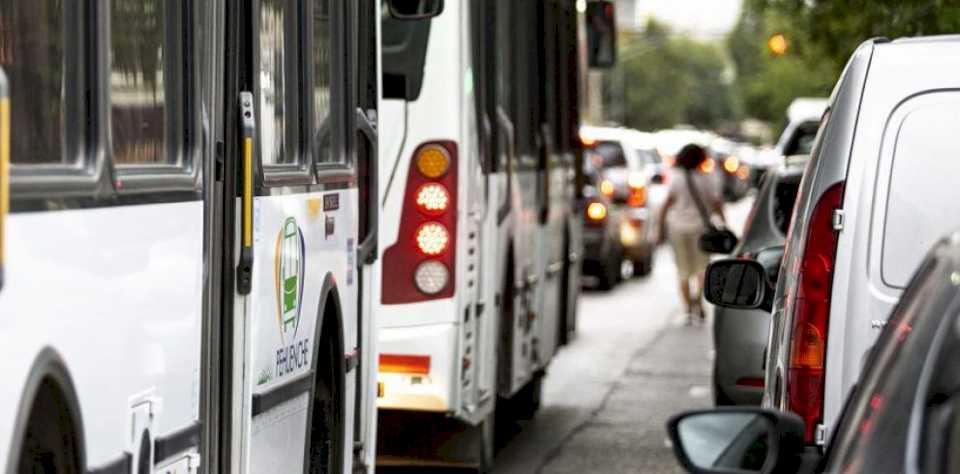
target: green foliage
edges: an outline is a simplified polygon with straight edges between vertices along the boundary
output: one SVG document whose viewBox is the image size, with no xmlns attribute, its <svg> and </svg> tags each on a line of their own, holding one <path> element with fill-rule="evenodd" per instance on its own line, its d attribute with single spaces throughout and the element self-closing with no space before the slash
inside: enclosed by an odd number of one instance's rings
<svg viewBox="0 0 960 474">
<path fill-rule="evenodd" d="M 960 33 L 960 4 L 954 0 L 766 0 L 769 8 L 787 17 L 792 18 L 799 28 L 804 30 L 832 63 L 835 72 L 839 73 L 854 49 L 865 40 L 876 37 L 892 38 L 953 33 Z"/>
<path fill-rule="evenodd" d="M 890 38 L 960 32 L 960 8 L 955 0 L 744 0 L 741 16 L 727 39 L 728 50 L 736 69 L 736 95 L 742 103 L 744 114 L 778 126 L 783 119 L 784 111 L 793 98 L 805 96 L 827 96 L 851 54 L 859 44 L 868 39 L 882 36 Z M 767 40 L 775 33 L 784 34 L 790 46 L 784 56 L 775 56 L 767 50 Z"/>
<path fill-rule="evenodd" d="M 612 116 L 628 126 L 643 130 L 652 130 L 671 127 L 679 123 L 687 123 L 706 128 L 716 128 L 736 115 L 730 85 L 724 78 L 728 63 L 722 48 L 685 37 L 673 35 L 666 26 L 650 19 L 643 33 L 622 38 L 618 66 L 607 76 L 608 108 Z"/>
</svg>

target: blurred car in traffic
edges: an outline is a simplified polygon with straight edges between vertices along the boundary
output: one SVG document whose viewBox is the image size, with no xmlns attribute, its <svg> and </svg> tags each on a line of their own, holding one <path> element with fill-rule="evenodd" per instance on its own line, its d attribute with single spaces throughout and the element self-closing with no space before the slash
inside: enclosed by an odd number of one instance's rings
<svg viewBox="0 0 960 474">
<path fill-rule="evenodd" d="M 780 410 L 751 407 L 739 407 L 681 413 L 667 423 L 677 458 L 690 472 L 711 473 L 765 473 L 782 472 L 801 473 L 959 472 L 960 461 L 956 448 L 960 424 L 960 330 L 960 233 L 935 245 L 920 265 L 867 357 L 864 369 L 845 403 L 833 434 L 824 451 L 804 447 L 804 421 L 795 414 Z M 739 278 L 729 281 L 713 295 L 740 301 L 769 302 L 770 282 L 764 282 L 764 268 L 754 262 L 728 261 L 732 263 Z"/>
<path fill-rule="evenodd" d="M 774 148 L 758 154 L 751 164 L 753 168 L 752 184 L 758 188 L 767 170 L 775 169 L 783 163 L 785 157 L 799 155 L 809 155 L 823 116 L 829 102 L 828 98 L 797 98 L 792 101 L 786 112 L 786 124 Z"/>
<path fill-rule="evenodd" d="M 626 128 L 600 127 L 582 127 L 580 133 L 585 149 L 585 173 L 595 181 L 597 189 L 618 211 L 619 223 L 618 236 L 628 268 L 623 269 L 626 275 L 647 275 L 652 271 L 656 248 L 654 231 L 656 224 L 649 203 L 650 187 L 659 185 L 652 182 L 660 169 L 660 160 L 649 134 Z"/>
<path fill-rule="evenodd" d="M 716 306 L 714 313 L 714 341 L 715 353 L 713 373 L 715 405 L 751 404 L 760 405 L 764 382 L 764 350 L 767 343 L 771 313 L 756 309 L 738 309 Z M 736 258 L 755 259 L 774 259 L 774 265 L 779 265 L 793 209 L 807 157 L 800 156 L 788 158 L 784 165 L 772 171 L 758 193 L 746 223 L 740 243 L 731 255 Z"/>
<path fill-rule="evenodd" d="M 922 258 L 924 250 L 949 231 L 960 226 L 960 189 L 955 182 L 960 170 L 960 144 L 956 139 L 956 124 L 960 122 L 960 77 L 952 72 L 960 67 L 960 36 L 867 41 L 855 51 L 833 93 L 811 153 L 811 157 L 798 196 L 774 302 L 766 364 L 764 405 L 797 412 L 805 421 L 807 444 L 822 445 L 829 435 L 878 331 Z"/>
<path fill-rule="evenodd" d="M 688 126 L 678 126 L 674 128 L 657 131 L 653 136 L 657 148 L 660 154 L 665 157 L 668 165 L 673 164 L 673 158 L 682 147 L 688 144 L 696 144 L 708 151 L 708 159 L 701 164 L 699 172 L 712 178 L 717 189 L 721 189 L 725 201 L 735 201 L 743 197 L 750 189 L 749 180 L 752 173 L 749 166 L 741 160 L 736 153 L 737 149 L 736 144 L 713 133 L 708 131 L 697 130 Z M 665 178 L 669 181 L 669 169 Z"/>
<path fill-rule="evenodd" d="M 709 147 L 711 158 L 717 163 L 714 167 L 721 180 L 721 190 L 723 198 L 729 202 L 734 202 L 744 197 L 750 189 L 751 168 L 737 155 L 738 148 L 736 144 L 726 139 L 716 139 Z"/>
<path fill-rule="evenodd" d="M 583 215 L 583 248 L 582 271 L 584 275 L 596 278 L 598 289 L 608 290 L 614 287 L 623 277 L 624 273 L 632 272 L 631 264 L 625 259 L 624 249 L 620 239 L 622 215 L 618 208 L 612 206 L 610 200 L 599 191 L 596 185 L 590 184 L 584 187 L 583 193 L 585 205 Z"/>
</svg>

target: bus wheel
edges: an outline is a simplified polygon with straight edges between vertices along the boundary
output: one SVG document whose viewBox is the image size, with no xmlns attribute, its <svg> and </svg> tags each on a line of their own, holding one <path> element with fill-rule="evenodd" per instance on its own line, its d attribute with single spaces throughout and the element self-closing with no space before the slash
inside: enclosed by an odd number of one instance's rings
<svg viewBox="0 0 960 474">
<path fill-rule="evenodd" d="M 45 381 L 41 387 L 32 405 L 28 424 L 19 458 L 17 473 L 23 474 L 33 474 L 37 473 L 50 474 L 77 474 L 81 472 L 79 450 L 74 422 L 68 411 L 66 401 L 60 391 Z"/>
<path fill-rule="evenodd" d="M 325 318 L 325 322 L 329 322 L 330 330 L 323 331 L 318 349 L 320 353 L 317 359 L 316 379 L 311 420 L 312 420 L 309 449 L 311 474 L 338 473 L 343 471 L 344 457 L 344 398 L 342 365 L 343 351 L 338 349 L 335 336 L 336 331 L 335 318 Z"/>
<path fill-rule="evenodd" d="M 535 374 L 529 382 L 512 397 L 508 401 L 509 407 L 509 411 L 513 419 L 518 420 L 529 420 L 533 419 L 541 404 L 542 394 L 542 381 L 545 373 L 541 371 Z"/>
</svg>

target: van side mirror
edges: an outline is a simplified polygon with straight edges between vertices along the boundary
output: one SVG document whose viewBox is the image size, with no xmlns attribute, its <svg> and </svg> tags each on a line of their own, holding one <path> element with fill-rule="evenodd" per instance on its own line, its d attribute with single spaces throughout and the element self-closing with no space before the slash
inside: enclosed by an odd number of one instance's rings
<svg viewBox="0 0 960 474">
<path fill-rule="evenodd" d="M 617 40 L 614 2 L 605 0 L 592 0 L 587 4 L 586 15 L 588 59 L 588 65 L 592 68 L 604 69 L 613 67 L 616 62 Z"/>
<path fill-rule="evenodd" d="M 709 265 L 706 270 L 704 290 L 705 298 L 710 302 L 718 306 L 739 309 L 753 309 L 762 308 L 768 300 L 768 294 L 772 293 L 769 288 L 764 267 L 759 263 L 753 260 L 739 259 L 729 259 L 715 261 Z"/>
<path fill-rule="evenodd" d="M 444 6 L 444 0 L 387 0 L 387 6 L 391 17 L 400 20 L 418 20 L 436 17 L 442 13 Z"/>
<path fill-rule="evenodd" d="M 802 463 L 804 424 L 801 418 L 793 413 L 750 407 L 736 407 L 701 411 L 692 411 L 679 414 L 669 420 L 667 427 L 677 458 L 687 471 L 695 473 L 752 473 L 797 472 Z"/>
</svg>

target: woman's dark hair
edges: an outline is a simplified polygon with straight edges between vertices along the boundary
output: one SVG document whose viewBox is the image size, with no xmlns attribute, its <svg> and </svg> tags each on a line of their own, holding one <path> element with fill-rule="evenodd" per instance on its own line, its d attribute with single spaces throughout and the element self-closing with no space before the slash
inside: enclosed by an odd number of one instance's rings
<svg viewBox="0 0 960 474">
<path fill-rule="evenodd" d="M 704 148 L 695 144 L 688 144 L 679 151 L 676 156 L 676 166 L 682 167 L 688 169 L 695 169 L 699 167 L 703 161 L 707 160 L 707 155 Z"/>
</svg>

